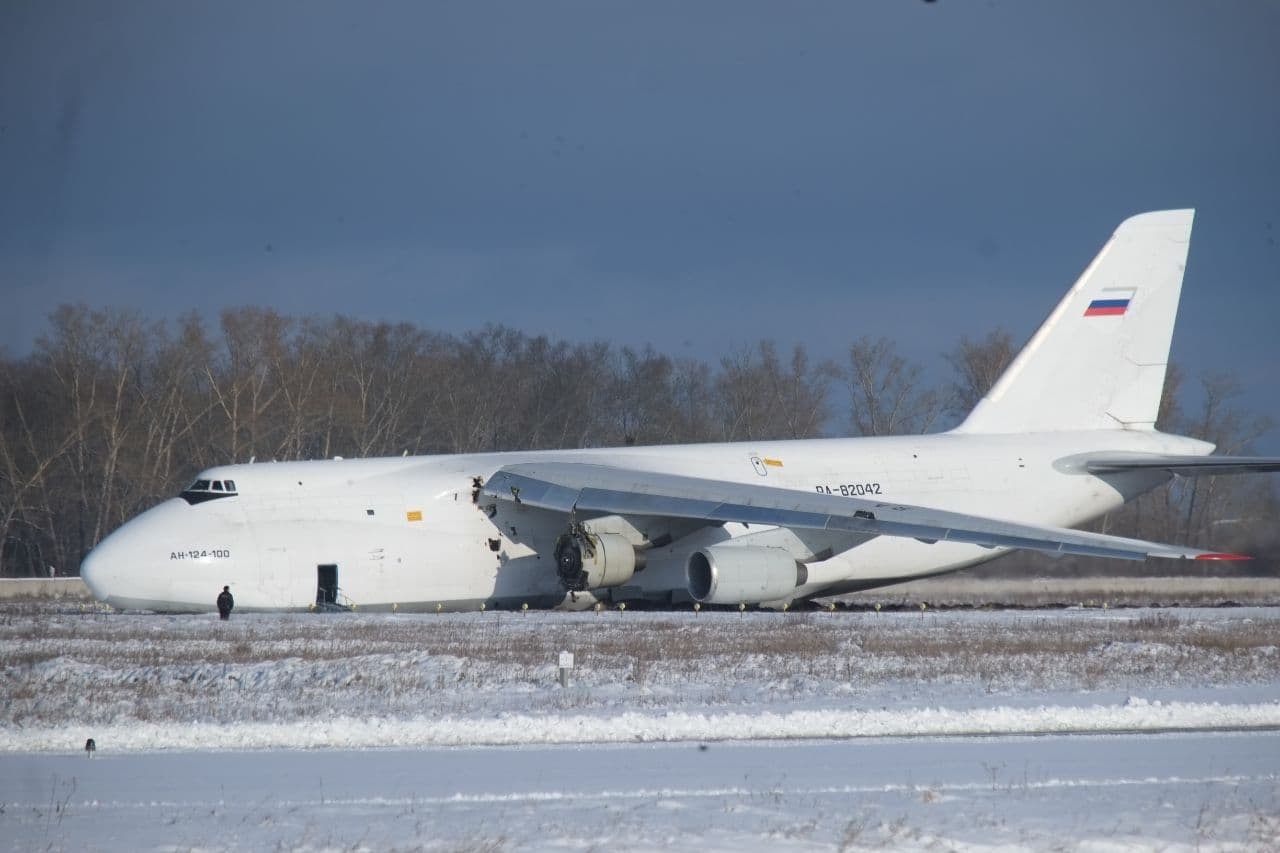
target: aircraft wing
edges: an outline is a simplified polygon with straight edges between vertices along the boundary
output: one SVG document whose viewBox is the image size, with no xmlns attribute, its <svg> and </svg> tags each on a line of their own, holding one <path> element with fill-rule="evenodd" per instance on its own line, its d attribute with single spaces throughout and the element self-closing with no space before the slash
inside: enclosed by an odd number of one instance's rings
<svg viewBox="0 0 1280 853">
<path fill-rule="evenodd" d="M 1186 476 L 1201 476 L 1249 473 L 1280 472 L 1280 457 L 1196 456 L 1143 454 L 1131 456 L 1107 456 L 1090 459 L 1085 462 L 1085 470 L 1095 474 L 1117 473 L 1146 470 L 1158 470 Z"/>
<path fill-rule="evenodd" d="M 1053 554 L 1071 554 L 1141 560 L 1151 557 L 1217 560 L 1250 559 L 1245 557 L 1062 528 L 1042 527 L 910 505 L 583 463 L 549 462 L 512 464 L 499 470 L 484 483 L 483 493 L 499 500 L 589 517 L 604 514 L 656 516 L 700 520 L 709 523 L 736 522 L 805 529 L 846 531 L 871 536 L 881 535 L 911 538 L 931 543 L 939 541 L 962 542 L 992 548 L 1021 548 Z"/>
</svg>

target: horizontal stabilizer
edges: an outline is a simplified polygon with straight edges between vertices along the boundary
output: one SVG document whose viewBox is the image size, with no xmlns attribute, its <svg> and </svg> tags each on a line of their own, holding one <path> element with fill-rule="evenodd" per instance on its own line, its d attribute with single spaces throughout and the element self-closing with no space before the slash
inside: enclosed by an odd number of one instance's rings
<svg viewBox="0 0 1280 853">
<path fill-rule="evenodd" d="M 1085 464 L 1086 471 L 1096 474 L 1117 473 L 1150 470 L 1164 471 L 1185 476 L 1203 476 L 1253 473 L 1280 472 L 1280 457 L 1189 456 L 1179 455 L 1157 455 L 1145 454 L 1133 456 L 1110 456 L 1088 460 Z"/>
<path fill-rule="evenodd" d="M 499 470 L 484 484 L 483 493 L 493 498 L 573 515 L 627 514 L 702 520 L 708 523 L 735 522 L 814 530 L 835 530 L 870 536 L 886 535 L 929 542 L 950 541 L 995 548 L 1029 549 L 1050 554 L 1069 554 L 1139 560 L 1151 557 L 1194 559 L 1250 559 L 1246 557 L 1069 529 L 1038 526 L 909 505 L 583 463 L 549 462 L 510 465 Z"/>
</svg>

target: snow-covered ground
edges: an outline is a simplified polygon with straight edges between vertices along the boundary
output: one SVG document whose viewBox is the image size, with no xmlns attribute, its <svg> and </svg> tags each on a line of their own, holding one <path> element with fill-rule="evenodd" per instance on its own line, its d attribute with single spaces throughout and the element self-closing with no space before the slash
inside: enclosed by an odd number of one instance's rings
<svg viewBox="0 0 1280 853">
<path fill-rule="evenodd" d="M 101 847 L 216 847 L 485 849 L 601 846 L 750 848 L 995 846 L 1082 849 L 1168 849 L 1170 845 L 1259 849 L 1280 841 L 1280 612 L 1266 608 L 1115 610 L 885 612 L 328 615 L 158 616 L 47 604 L 0 607 L 0 767 L 22 768 L 26 781 L 0 786 L 0 826 L 13 825 L 18 848 L 83 845 L 81 818 L 118 829 Z M 356 769 L 338 793 L 299 795 L 293 777 L 318 760 L 316 749 Z M 406 790 L 385 788 L 392 767 L 419 762 L 476 768 L 475 772 L 429 773 Z M 211 794 L 202 780 L 212 767 L 223 768 L 252 794 Z M 190 830 L 130 836 L 131 820 L 167 815 Z M 207 838 L 219 823 L 195 819 L 209 809 L 240 821 L 234 841 Z M 369 827 L 372 815 L 400 834 L 349 834 L 334 819 Z M 561 772 L 579 761 L 597 768 L 585 789 Z M 559 652 L 576 656 L 568 688 L 558 685 Z M 113 780 L 169 777 L 162 789 Z M 724 776 L 743 762 L 761 767 L 741 780 Z M 78 754 L 88 736 L 99 746 L 92 762 Z"/>
<path fill-rule="evenodd" d="M 917 739 L 673 744 L 436 748 L 408 751 L 285 751 L 245 753 L 140 753 L 87 759 L 81 756 L 12 756 L 2 760 L 0 836 L 15 849 L 198 850 L 713 850 L 1003 850 L 1274 850 L 1280 828 L 1275 762 L 1280 735 L 1250 734 Z"/>
</svg>

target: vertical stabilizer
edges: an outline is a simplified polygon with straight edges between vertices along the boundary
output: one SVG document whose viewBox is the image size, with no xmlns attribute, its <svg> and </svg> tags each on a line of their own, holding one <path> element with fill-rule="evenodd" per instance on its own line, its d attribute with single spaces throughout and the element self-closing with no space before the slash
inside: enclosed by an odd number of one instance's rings
<svg viewBox="0 0 1280 853">
<path fill-rule="evenodd" d="M 995 433 L 1099 429 L 1152 429 L 1157 415 L 1182 283 L 1194 213 L 1189 209 L 1143 213 L 1125 220 L 1021 352 L 960 427 L 958 432 Z"/>
</svg>

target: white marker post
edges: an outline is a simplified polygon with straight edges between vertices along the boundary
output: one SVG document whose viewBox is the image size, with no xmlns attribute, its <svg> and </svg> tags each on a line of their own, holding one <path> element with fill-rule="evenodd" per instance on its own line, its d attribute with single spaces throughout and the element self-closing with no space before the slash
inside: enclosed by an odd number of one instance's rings
<svg viewBox="0 0 1280 853">
<path fill-rule="evenodd" d="M 568 679 L 569 671 L 574 667 L 574 657 L 573 653 L 566 651 L 559 652 L 559 681 L 562 688 L 568 687 Z"/>
</svg>

